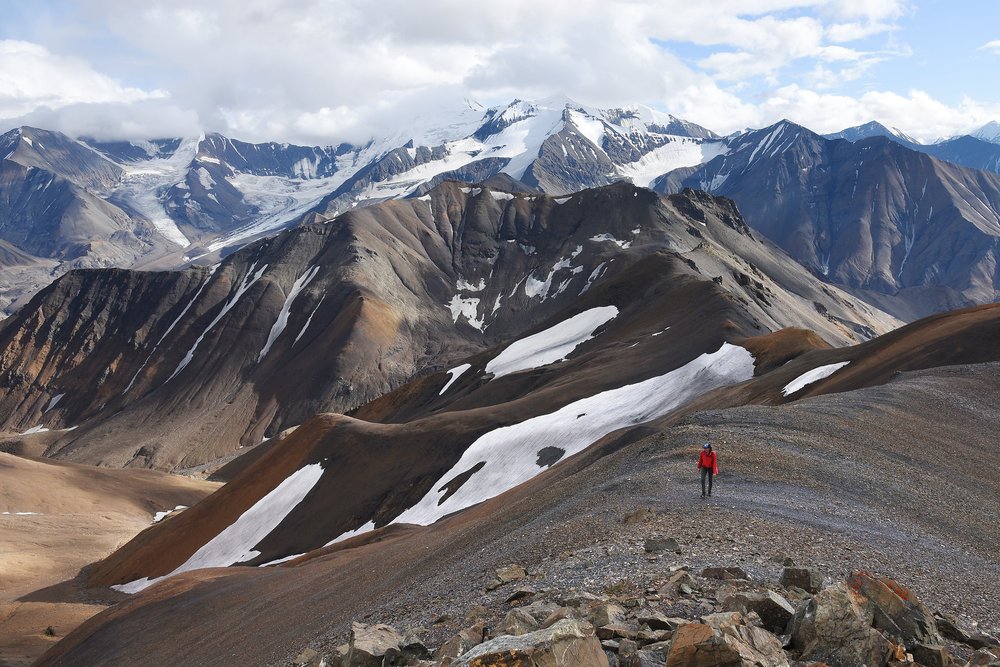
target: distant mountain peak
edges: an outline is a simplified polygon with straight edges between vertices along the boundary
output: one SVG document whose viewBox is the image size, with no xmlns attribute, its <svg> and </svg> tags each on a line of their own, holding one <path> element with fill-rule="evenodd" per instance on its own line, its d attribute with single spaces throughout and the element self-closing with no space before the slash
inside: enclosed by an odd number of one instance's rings
<svg viewBox="0 0 1000 667">
<path fill-rule="evenodd" d="M 1000 122 L 996 121 L 990 121 L 978 129 L 970 133 L 970 136 L 995 144 L 1000 144 Z"/>
<path fill-rule="evenodd" d="M 864 124 L 847 128 L 837 133 L 823 135 L 829 139 L 843 139 L 853 142 L 873 137 L 885 137 L 912 148 L 921 145 L 919 142 L 897 128 L 890 128 L 877 121 L 873 120 Z"/>
</svg>

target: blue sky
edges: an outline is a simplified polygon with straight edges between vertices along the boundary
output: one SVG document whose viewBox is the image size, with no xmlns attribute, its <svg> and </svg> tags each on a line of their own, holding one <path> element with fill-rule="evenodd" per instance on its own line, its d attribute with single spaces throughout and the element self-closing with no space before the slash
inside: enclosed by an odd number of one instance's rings
<svg viewBox="0 0 1000 667">
<path fill-rule="evenodd" d="M 358 141 L 405 126 L 414 115 L 445 118 L 468 97 L 490 105 L 517 97 L 531 100 L 560 93 L 595 107 L 645 103 L 723 133 L 766 125 L 785 117 L 824 133 L 875 119 L 925 140 L 961 133 L 1000 117 L 1000 2 L 993 0 L 722 0 L 704 4 L 678 0 L 509 0 L 503 3 L 472 3 L 456 0 L 146 0 L 36 0 L 32 2 L 0 0 L 0 125 L 39 124 L 73 133 L 130 138 L 213 130 L 250 140 L 270 139 L 309 142 Z"/>
</svg>

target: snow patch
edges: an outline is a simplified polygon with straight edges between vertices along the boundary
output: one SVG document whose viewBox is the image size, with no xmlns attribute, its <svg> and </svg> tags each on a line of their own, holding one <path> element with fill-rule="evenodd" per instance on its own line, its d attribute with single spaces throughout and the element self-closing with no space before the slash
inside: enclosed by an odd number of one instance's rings
<svg viewBox="0 0 1000 667">
<path fill-rule="evenodd" d="M 471 368 L 471 364 L 465 363 L 447 371 L 451 376 L 449 379 L 439 392 L 439 396 L 444 394 L 459 377 Z"/>
<path fill-rule="evenodd" d="M 625 241 L 619 240 L 613 236 L 605 233 L 590 238 L 589 241 L 600 242 L 611 242 L 616 244 L 623 249 L 628 249 L 631 245 L 631 241 Z"/>
<path fill-rule="evenodd" d="M 325 546 L 329 546 L 346 540 L 356 536 L 370 532 L 375 529 L 374 521 L 370 521 L 356 529 L 346 532 L 324 545 Z"/>
<path fill-rule="evenodd" d="M 258 357 L 258 364 L 264 359 L 274 343 L 286 327 L 291 308 L 296 298 L 301 292 L 318 273 L 320 266 L 316 265 L 307 271 L 295 281 L 292 288 L 288 294 L 276 320 L 269 333 L 267 340 Z"/>
<path fill-rule="evenodd" d="M 200 548 L 184 563 L 168 575 L 152 579 L 146 578 L 111 587 L 125 593 L 135 593 L 168 576 L 187 571 L 213 567 L 223 567 L 253 559 L 261 554 L 253 548 L 279 525 L 305 497 L 322 477 L 324 471 L 320 463 L 314 463 L 305 466 L 292 474 L 254 504 L 233 523 Z"/>
<path fill-rule="evenodd" d="M 850 360 L 826 365 L 815 368 L 801 375 L 786 385 L 783 390 L 783 395 L 787 396 L 796 392 L 808 385 L 823 379 L 831 375 L 841 368 L 849 364 Z"/>
<path fill-rule="evenodd" d="M 617 316 L 619 310 L 614 306 L 604 306 L 587 310 L 547 329 L 512 343 L 486 365 L 486 372 L 498 377 L 525 370 L 539 367 L 563 360 L 581 344 L 593 338 L 594 331 Z"/>
<path fill-rule="evenodd" d="M 168 516 L 173 513 L 187 508 L 187 506 L 181 505 L 177 505 L 174 509 L 170 510 L 165 510 L 156 512 L 153 519 L 153 523 L 158 523 Z"/>
<path fill-rule="evenodd" d="M 197 339 L 167 381 L 168 382 L 178 375 L 191 361 L 197 348 L 208 333 L 236 304 L 239 300 L 260 278 L 268 267 L 267 263 L 254 274 L 252 273 L 256 265 L 255 261 L 250 267 L 236 292 Z"/>
<path fill-rule="evenodd" d="M 592 443 L 611 432 L 658 418 L 712 389 L 753 378 L 754 358 L 743 348 L 725 343 L 717 352 L 704 354 L 678 369 L 642 382 L 606 391 L 574 402 L 554 412 L 488 432 L 474 442 L 450 471 L 440 478 L 417 504 L 402 513 L 392 522 L 428 525 L 447 515 L 494 497 L 534 477 L 546 468 L 538 464 L 538 452 L 546 446 L 559 447 L 569 457 L 585 449 Z M 486 464 L 448 498 L 444 499 L 447 482 L 481 462 Z"/>
<path fill-rule="evenodd" d="M 314 316 L 320 307 L 322 303 L 325 299 L 326 294 L 323 294 L 316 306 L 310 314 L 302 328 L 299 333 L 294 340 L 292 344 L 293 347 L 302 337 L 310 325 Z"/>
<path fill-rule="evenodd" d="M 43 412 L 47 412 L 51 410 L 57 406 L 60 401 L 67 394 L 61 393 L 52 398 Z"/>
<path fill-rule="evenodd" d="M 447 305 L 451 312 L 454 322 L 457 323 L 459 317 L 464 316 L 467 320 L 469 325 L 481 331 L 483 328 L 483 321 L 478 315 L 479 298 L 464 298 L 457 294 L 455 294 Z"/>
</svg>

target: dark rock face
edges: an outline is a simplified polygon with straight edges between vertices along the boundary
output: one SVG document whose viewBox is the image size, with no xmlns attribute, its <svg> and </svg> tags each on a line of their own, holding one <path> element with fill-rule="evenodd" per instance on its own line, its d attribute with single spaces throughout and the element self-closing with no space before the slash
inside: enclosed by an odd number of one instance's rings
<svg viewBox="0 0 1000 667">
<path fill-rule="evenodd" d="M 899 297 L 919 304 L 924 290 L 930 286 L 946 286 L 961 294 L 969 303 L 992 302 L 1000 293 L 1000 274 L 995 270 L 1000 244 L 1000 176 L 947 164 L 880 136 L 856 142 L 825 139 L 785 120 L 773 126 L 743 135 L 732 142 L 729 153 L 715 158 L 697 169 L 661 178 L 656 188 L 668 192 L 685 185 L 734 198 L 750 225 L 769 237 L 815 272 L 836 283 L 887 294 L 909 289 Z M 925 303 L 921 314 L 932 312 L 936 304 Z"/>
</svg>

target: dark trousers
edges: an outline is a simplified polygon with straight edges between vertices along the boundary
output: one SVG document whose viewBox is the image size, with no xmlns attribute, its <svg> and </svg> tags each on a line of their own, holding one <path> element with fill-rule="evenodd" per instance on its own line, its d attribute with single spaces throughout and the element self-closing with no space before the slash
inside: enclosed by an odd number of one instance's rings
<svg viewBox="0 0 1000 667">
<path fill-rule="evenodd" d="M 713 477 L 712 470 L 708 468 L 701 468 L 701 483 L 702 495 L 705 495 L 706 491 L 706 477 L 707 479 L 707 493 L 711 496 L 712 489 Z"/>
</svg>

